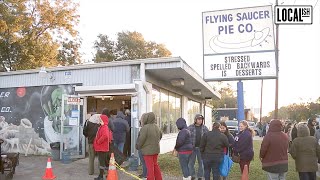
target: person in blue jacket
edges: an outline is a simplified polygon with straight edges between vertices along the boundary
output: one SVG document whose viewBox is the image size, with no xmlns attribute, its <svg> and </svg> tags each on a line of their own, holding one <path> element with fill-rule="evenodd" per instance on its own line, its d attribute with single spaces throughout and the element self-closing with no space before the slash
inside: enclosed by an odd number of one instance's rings
<svg viewBox="0 0 320 180">
<path fill-rule="evenodd" d="M 191 154 L 192 154 L 193 147 L 191 141 L 191 134 L 187 127 L 186 120 L 183 118 L 179 118 L 176 122 L 177 128 L 180 130 L 178 134 L 176 142 L 175 149 L 178 153 L 179 162 L 182 170 L 183 175 L 183 179 L 191 179 L 191 175 L 190 175 L 188 166 Z"/>
<path fill-rule="evenodd" d="M 235 154 L 240 155 L 240 166 L 241 172 L 242 174 L 245 166 L 246 164 L 248 167 L 248 172 L 250 163 L 253 159 L 254 155 L 253 146 L 253 142 L 254 130 L 250 128 L 249 129 L 248 122 L 244 120 L 240 122 L 239 127 L 240 131 L 238 135 L 235 137 L 235 141 L 233 146 L 234 148 L 233 150 Z"/>
</svg>

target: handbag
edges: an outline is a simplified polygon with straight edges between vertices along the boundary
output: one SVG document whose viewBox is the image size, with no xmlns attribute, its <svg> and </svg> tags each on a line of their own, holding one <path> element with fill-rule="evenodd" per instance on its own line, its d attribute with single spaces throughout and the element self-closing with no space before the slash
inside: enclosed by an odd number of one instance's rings
<svg viewBox="0 0 320 180">
<path fill-rule="evenodd" d="M 228 176 L 229 173 L 232 167 L 233 163 L 233 162 L 228 154 L 226 155 L 225 156 L 224 154 L 223 159 L 220 165 L 219 164 L 219 169 L 220 175 L 224 177 Z"/>
<path fill-rule="evenodd" d="M 236 163 L 240 163 L 240 155 L 233 153 L 232 152 L 232 157 L 231 157 L 233 162 Z"/>
</svg>

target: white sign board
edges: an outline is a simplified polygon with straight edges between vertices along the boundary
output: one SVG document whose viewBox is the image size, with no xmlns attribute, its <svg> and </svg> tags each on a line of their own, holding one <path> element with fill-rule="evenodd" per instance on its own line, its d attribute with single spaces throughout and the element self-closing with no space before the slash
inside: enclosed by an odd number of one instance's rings
<svg viewBox="0 0 320 180">
<path fill-rule="evenodd" d="M 282 24 L 301 25 L 305 25 L 309 24 L 309 25 L 313 23 L 313 7 L 310 5 L 281 5 L 279 6 L 275 6 L 275 24 Z"/>
<path fill-rule="evenodd" d="M 67 102 L 67 104 L 72 105 L 77 105 L 81 104 L 81 99 L 77 97 L 68 97 Z"/>
<path fill-rule="evenodd" d="M 275 59 L 275 49 L 274 36 L 273 21 L 272 6 L 262 6 L 256 7 L 207 12 L 203 12 L 202 16 L 203 32 L 203 52 L 204 78 L 206 81 L 215 80 L 231 80 L 254 79 L 265 79 L 276 78 L 277 74 L 277 65 Z"/>
</svg>

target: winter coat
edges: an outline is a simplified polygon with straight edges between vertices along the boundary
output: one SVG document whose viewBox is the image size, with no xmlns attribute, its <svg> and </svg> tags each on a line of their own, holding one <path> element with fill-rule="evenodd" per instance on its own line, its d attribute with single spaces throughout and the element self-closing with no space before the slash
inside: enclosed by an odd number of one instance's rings
<svg viewBox="0 0 320 180">
<path fill-rule="evenodd" d="M 320 129 L 317 129 L 315 132 L 315 137 L 317 141 L 318 142 L 319 142 L 320 136 Z"/>
<path fill-rule="evenodd" d="M 112 133 L 108 126 L 108 117 L 105 115 L 101 115 L 100 117 L 104 123 L 104 124 L 99 127 L 96 137 L 93 144 L 94 146 L 94 150 L 97 152 L 108 152 L 109 150 L 109 145 L 111 141 Z"/>
<path fill-rule="evenodd" d="M 253 140 L 252 135 L 249 129 L 246 129 L 242 131 L 235 137 L 235 142 L 233 146 L 234 153 L 239 154 L 240 156 L 240 160 L 250 161 L 252 160 L 254 155 L 253 146 Z"/>
<path fill-rule="evenodd" d="M 315 134 L 315 126 L 313 124 L 313 119 L 308 119 L 308 122 L 307 122 L 310 133 L 310 136 L 314 136 Z"/>
<path fill-rule="evenodd" d="M 277 120 L 272 120 L 270 124 L 269 132 L 267 134 L 264 138 L 261 145 L 260 152 L 260 157 L 262 160 L 262 169 L 268 172 L 273 173 L 280 173 L 287 172 L 288 170 L 288 147 L 289 143 L 287 135 L 283 132 L 281 131 L 282 127 L 281 121 Z"/>
<path fill-rule="evenodd" d="M 191 134 L 189 130 L 187 129 L 187 125 L 185 119 L 181 118 L 179 118 L 176 122 L 177 127 L 180 131 L 179 132 L 176 140 L 176 144 L 174 149 L 179 152 L 184 151 L 192 151 L 193 147 L 191 141 Z"/>
<path fill-rule="evenodd" d="M 160 145 L 159 143 L 162 137 L 162 134 L 159 128 L 156 124 L 155 115 L 153 112 L 149 112 L 144 115 L 142 120 L 143 122 L 143 126 L 140 131 L 138 136 L 136 148 L 141 151 L 143 155 L 152 155 L 159 154 L 160 152 Z"/>
<path fill-rule="evenodd" d="M 125 118 L 125 116 L 122 111 L 119 111 L 117 114 L 116 118 L 113 120 L 114 128 L 113 135 L 113 139 L 115 143 L 121 143 L 125 142 L 126 138 L 126 133 L 129 132 L 130 129 L 128 123 L 124 118 Z"/>
<path fill-rule="evenodd" d="M 196 144 L 196 126 L 197 125 L 193 124 L 189 126 L 188 129 L 190 131 L 191 135 L 191 141 L 194 148 Z M 201 128 L 201 135 L 202 137 L 204 133 L 209 132 L 208 128 L 204 125 L 202 123 Z"/>
<path fill-rule="evenodd" d="M 300 124 L 302 125 L 298 125 L 297 132 L 298 137 L 294 139 L 290 148 L 290 153 L 292 157 L 295 161 L 296 169 L 296 171 L 301 172 L 316 172 L 318 169 L 318 158 L 320 158 L 320 147 L 316 140 L 316 138 L 312 136 L 310 136 L 310 132 L 308 127 L 306 125 Z"/>
<path fill-rule="evenodd" d="M 232 148 L 234 144 L 235 140 L 234 142 L 234 136 L 230 133 L 225 134 L 227 133 L 223 133 L 227 136 L 228 140 L 229 146 L 225 148 L 224 149 L 224 153 L 227 154 L 229 153 L 230 157 L 232 154 Z"/>
<path fill-rule="evenodd" d="M 204 134 L 201 139 L 200 147 L 200 151 L 203 155 L 210 154 L 223 154 L 223 148 L 225 148 L 229 147 L 229 144 L 227 136 L 225 134 L 221 133 L 219 129 L 212 129 L 214 130 L 204 133 Z"/>
<path fill-rule="evenodd" d="M 92 121 L 87 121 L 87 127 L 86 125 L 87 131 L 88 144 L 93 144 L 94 140 L 95 137 L 100 125 L 96 123 L 90 122 Z"/>
</svg>

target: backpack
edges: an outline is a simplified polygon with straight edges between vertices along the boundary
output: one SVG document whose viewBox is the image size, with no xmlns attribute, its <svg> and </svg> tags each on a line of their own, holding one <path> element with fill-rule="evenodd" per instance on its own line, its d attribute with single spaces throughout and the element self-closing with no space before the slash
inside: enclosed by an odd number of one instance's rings
<svg viewBox="0 0 320 180">
<path fill-rule="evenodd" d="M 83 135 L 86 137 L 88 137 L 88 121 L 86 121 L 83 128 Z"/>
</svg>

